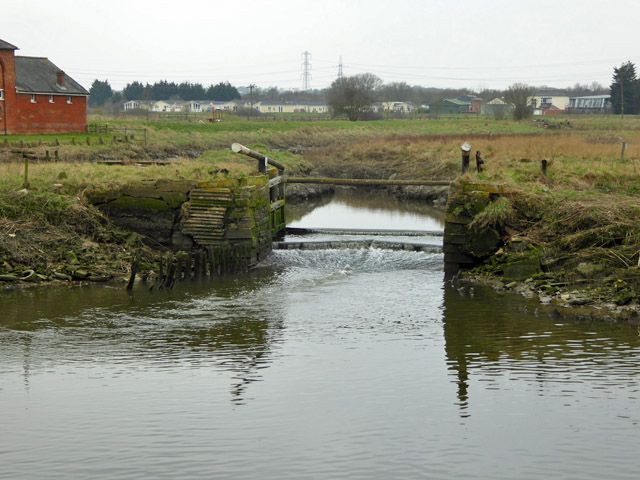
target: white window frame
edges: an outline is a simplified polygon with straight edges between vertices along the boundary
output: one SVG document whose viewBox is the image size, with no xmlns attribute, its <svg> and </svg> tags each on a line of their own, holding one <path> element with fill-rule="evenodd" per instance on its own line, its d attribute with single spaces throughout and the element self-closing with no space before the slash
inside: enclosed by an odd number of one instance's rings
<svg viewBox="0 0 640 480">
<path fill-rule="evenodd" d="M 36 95 L 34 94 L 32 94 L 30 99 L 30 103 L 37 103 Z"/>
<path fill-rule="evenodd" d="M 66 102 L 67 104 L 71 104 L 73 103 L 72 100 L 72 96 L 67 96 L 67 100 Z"/>
<path fill-rule="evenodd" d="M 53 95 L 49 95 L 48 98 L 48 102 L 50 103 L 54 103 L 54 97 Z"/>
</svg>

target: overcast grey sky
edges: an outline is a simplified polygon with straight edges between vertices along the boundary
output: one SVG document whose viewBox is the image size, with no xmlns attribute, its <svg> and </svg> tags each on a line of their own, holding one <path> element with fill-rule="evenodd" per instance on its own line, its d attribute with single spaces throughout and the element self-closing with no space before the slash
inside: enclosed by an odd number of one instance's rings
<svg viewBox="0 0 640 480">
<path fill-rule="evenodd" d="M 19 47 L 19 55 L 46 56 L 88 88 L 95 78 L 108 79 L 114 88 L 120 89 L 129 81 L 186 80 L 208 84 L 227 80 L 238 86 L 252 84 L 290 88 L 301 87 L 301 53 L 306 50 L 312 54 L 312 88 L 327 87 L 336 76 L 340 55 L 345 75 L 372 71 L 386 82 L 403 81 L 417 85 L 442 87 L 503 88 L 516 81 L 536 85 L 565 86 L 596 81 L 609 86 L 613 67 L 627 60 L 640 61 L 638 35 L 640 19 L 640 0 L 197 0 L 99 0 L 1 0 L 0 38 Z"/>
</svg>

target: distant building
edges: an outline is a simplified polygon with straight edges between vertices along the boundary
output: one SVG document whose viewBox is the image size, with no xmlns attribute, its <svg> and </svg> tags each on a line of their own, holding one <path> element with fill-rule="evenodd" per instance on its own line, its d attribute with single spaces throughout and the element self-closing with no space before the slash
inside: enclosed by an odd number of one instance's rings
<svg viewBox="0 0 640 480">
<path fill-rule="evenodd" d="M 472 102 L 465 100 L 461 100 L 457 98 L 446 98 L 434 103 L 430 104 L 429 108 L 429 112 L 435 114 L 440 114 L 444 115 L 449 114 L 465 114 L 472 113 Z"/>
<path fill-rule="evenodd" d="M 467 94 L 456 97 L 457 99 L 464 102 L 468 102 L 469 106 L 469 113 L 473 113 L 480 114 L 483 102 L 483 98 L 473 95 L 468 95 Z"/>
<path fill-rule="evenodd" d="M 145 102 L 137 100 L 129 100 L 123 104 L 123 108 L 125 112 L 129 111 L 140 110 L 149 110 L 151 105 L 147 102 Z"/>
<path fill-rule="evenodd" d="M 496 117 L 505 117 L 509 115 L 513 112 L 514 106 L 500 98 L 495 98 L 490 101 L 482 105 L 481 110 L 482 115 L 488 115 Z"/>
<path fill-rule="evenodd" d="M 87 99 L 89 92 L 49 60 L 43 57 L 15 56 L 17 47 L 0 39 L 0 132 L 5 134 L 20 133 L 81 132 L 86 131 L 87 121 Z"/>
<path fill-rule="evenodd" d="M 255 108 L 262 113 L 326 113 L 329 111 L 328 107 L 324 102 L 304 101 L 295 102 L 293 101 L 289 102 L 275 101 L 264 100 L 266 101 L 261 101 L 254 104 L 254 108 Z"/>
<path fill-rule="evenodd" d="M 239 109 L 244 107 L 245 102 L 233 100 L 231 101 L 211 101 L 210 103 L 212 110 L 219 111 L 237 112 Z"/>
<path fill-rule="evenodd" d="M 188 112 L 195 113 L 211 112 L 212 108 L 211 101 L 207 100 L 193 100 L 186 103 L 186 109 Z"/>
<path fill-rule="evenodd" d="M 399 101 L 387 101 L 385 102 L 381 102 L 375 105 L 374 106 L 374 110 L 380 113 L 393 113 L 404 114 L 414 112 L 415 108 L 413 104 L 409 102 Z"/>
<path fill-rule="evenodd" d="M 154 112 L 169 112 L 171 107 L 171 104 L 167 102 L 160 100 L 162 101 L 157 101 L 153 103 L 151 110 Z"/>
<path fill-rule="evenodd" d="M 594 95 L 592 96 L 586 96 L 570 97 L 567 109 L 567 113 L 605 113 L 611 111 L 611 106 L 610 95 Z"/>
<path fill-rule="evenodd" d="M 556 115 L 564 113 L 569 104 L 569 97 L 564 91 L 556 90 L 536 91 L 529 101 L 533 109 L 533 115 Z"/>
</svg>

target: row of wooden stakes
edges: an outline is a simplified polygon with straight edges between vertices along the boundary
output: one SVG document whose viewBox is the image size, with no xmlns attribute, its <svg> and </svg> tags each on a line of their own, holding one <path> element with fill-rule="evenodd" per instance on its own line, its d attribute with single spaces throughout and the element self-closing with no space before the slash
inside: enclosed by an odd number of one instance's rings
<svg viewBox="0 0 640 480">
<path fill-rule="evenodd" d="M 253 248 L 247 245 L 224 245 L 220 246 L 210 246 L 190 251 L 182 251 L 159 259 L 157 271 L 141 271 L 141 263 L 138 258 L 134 258 L 131 264 L 129 280 L 126 289 L 132 291 L 138 274 L 142 282 L 148 286 L 149 290 L 160 289 L 171 289 L 178 281 L 212 279 L 223 275 L 248 272 L 252 266 Z"/>
</svg>

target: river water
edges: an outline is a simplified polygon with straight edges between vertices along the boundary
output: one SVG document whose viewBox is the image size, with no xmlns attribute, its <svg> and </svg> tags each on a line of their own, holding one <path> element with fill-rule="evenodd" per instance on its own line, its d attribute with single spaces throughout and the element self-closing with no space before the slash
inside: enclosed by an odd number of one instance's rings
<svg viewBox="0 0 640 480">
<path fill-rule="evenodd" d="M 547 479 L 636 479 L 640 468 L 640 338 L 637 326 L 557 318 L 536 304 L 483 289 L 458 288 L 444 284 L 442 254 L 365 248 L 324 250 L 281 250 L 250 274 L 203 284 L 183 283 L 170 291 L 150 292 L 140 286 L 130 297 L 121 287 L 40 289 L 0 294 L 0 479 L 411 479 L 418 478 Z M 312 210 L 290 211 L 291 224 L 308 227 L 377 228 L 431 230 L 443 227 L 441 213 L 381 196 L 344 194 Z M 437 244 L 439 238 L 427 235 L 418 241 Z"/>
</svg>

